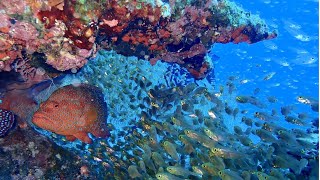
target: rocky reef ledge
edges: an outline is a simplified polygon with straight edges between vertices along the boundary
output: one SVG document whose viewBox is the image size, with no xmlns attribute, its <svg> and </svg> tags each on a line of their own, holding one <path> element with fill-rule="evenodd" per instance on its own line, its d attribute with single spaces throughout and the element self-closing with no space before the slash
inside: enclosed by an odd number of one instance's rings
<svg viewBox="0 0 320 180">
<path fill-rule="evenodd" d="M 135 56 L 149 61 L 153 65 L 159 60 L 178 64 L 184 67 L 197 79 L 204 78 L 212 67 L 210 58 L 207 54 L 212 44 L 217 43 L 239 42 L 254 43 L 264 40 L 274 38 L 278 35 L 274 32 L 269 32 L 266 25 L 259 17 L 246 12 L 235 4 L 226 0 L 210 0 L 206 1 L 194 0 L 172 0 L 168 1 L 154 0 L 138 0 L 128 1 L 122 0 L 118 1 L 112 0 L 107 1 L 65 0 L 46 0 L 42 1 L 32 0 L 9 0 L 0 2 L 0 72 L 13 70 L 20 73 L 26 81 L 39 81 L 53 75 L 43 71 L 43 64 L 49 64 L 55 69 L 62 72 L 69 70 L 75 72 L 87 63 L 88 59 L 93 56 L 100 49 L 113 50 L 120 54 L 127 56 Z M 41 61 L 33 62 L 29 55 L 41 55 Z"/>
</svg>

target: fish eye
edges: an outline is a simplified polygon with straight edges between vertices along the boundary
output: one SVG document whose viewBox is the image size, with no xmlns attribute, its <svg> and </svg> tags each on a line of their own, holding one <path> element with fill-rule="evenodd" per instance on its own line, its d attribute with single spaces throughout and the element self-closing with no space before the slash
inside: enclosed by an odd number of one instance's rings
<svg viewBox="0 0 320 180">
<path fill-rule="evenodd" d="M 218 175 L 222 175 L 222 171 L 217 172 L 220 174 Z"/>
<path fill-rule="evenodd" d="M 158 178 L 161 178 L 161 175 L 157 175 Z"/>
<path fill-rule="evenodd" d="M 60 105 L 57 104 L 55 104 L 54 107 L 56 108 Z"/>
<path fill-rule="evenodd" d="M 165 146 L 169 143 L 166 141 L 164 142 L 163 143 L 164 147 Z"/>
</svg>

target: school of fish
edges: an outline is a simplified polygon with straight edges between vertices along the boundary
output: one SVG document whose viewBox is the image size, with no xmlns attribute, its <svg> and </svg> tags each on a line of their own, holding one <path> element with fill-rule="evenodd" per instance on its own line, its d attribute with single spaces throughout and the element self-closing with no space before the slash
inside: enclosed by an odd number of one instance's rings
<svg viewBox="0 0 320 180">
<path fill-rule="evenodd" d="M 306 177 L 312 179 L 318 176 L 318 124 L 314 122 L 318 119 L 299 112 L 291 104 L 278 109 L 269 110 L 269 106 L 277 102 L 277 97 L 269 96 L 264 100 L 257 97 L 258 89 L 251 95 L 238 95 L 236 89 L 237 83 L 241 84 L 240 79 L 230 77 L 228 82 L 216 90 L 209 86 L 198 85 L 192 82 L 186 82 L 182 85 L 162 82 L 155 84 L 140 65 L 128 73 L 123 73 L 122 69 L 108 70 L 105 66 L 118 67 L 117 63 L 130 60 L 122 57 L 117 61 L 109 62 L 95 69 L 89 65 L 88 72 L 96 71 L 96 69 L 103 69 L 101 79 L 96 79 L 86 72 L 84 76 L 88 82 L 101 87 L 107 87 L 109 96 L 110 125 L 110 137 L 106 139 L 96 140 L 85 149 L 89 152 L 84 158 L 91 159 L 105 168 L 100 172 L 101 177 L 112 177 L 118 179 L 215 179 L 299 179 Z M 118 83 L 111 84 L 102 79 L 104 73 L 111 79 L 118 79 Z M 112 97 L 117 97 L 129 103 L 119 105 Z M 292 129 L 285 128 L 278 123 L 285 122 L 292 124 Z M 251 104 L 254 111 L 242 108 L 244 103 Z M 120 79 L 131 79 L 125 82 Z"/>
</svg>

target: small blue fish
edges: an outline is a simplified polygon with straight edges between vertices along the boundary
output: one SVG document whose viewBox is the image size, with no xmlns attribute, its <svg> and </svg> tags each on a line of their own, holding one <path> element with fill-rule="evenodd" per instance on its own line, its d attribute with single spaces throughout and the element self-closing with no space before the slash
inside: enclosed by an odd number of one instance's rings
<svg viewBox="0 0 320 180">
<path fill-rule="evenodd" d="M 12 127 L 15 121 L 15 117 L 13 113 L 10 111 L 2 109 L 0 109 L 0 137 L 5 135 Z"/>
</svg>

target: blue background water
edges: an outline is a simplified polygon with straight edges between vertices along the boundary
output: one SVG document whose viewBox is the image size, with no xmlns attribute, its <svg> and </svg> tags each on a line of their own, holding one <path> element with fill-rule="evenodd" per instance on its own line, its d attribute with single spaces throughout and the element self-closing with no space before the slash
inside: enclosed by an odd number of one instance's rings
<svg viewBox="0 0 320 180">
<path fill-rule="evenodd" d="M 245 79 L 250 81 L 244 84 L 240 83 L 236 84 L 237 92 L 235 93 L 248 95 L 253 94 L 254 89 L 259 88 L 261 92 L 256 96 L 265 102 L 267 96 L 276 96 L 279 100 L 276 104 L 267 106 L 271 114 L 271 108 L 275 108 L 280 115 L 280 106 L 295 105 L 295 113 L 304 112 L 316 118 L 318 114 L 311 111 L 309 106 L 301 104 L 296 100 L 297 96 L 309 96 L 319 99 L 319 60 L 318 62 L 319 50 L 318 38 L 319 26 L 318 21 L 319 17 L 317 0 L 301 1 L 280 1 L 262 0 L 249 2 L 239 0 L 235 2 L 247 11 L 251 11 L 252 14 L 259 14 L 261 18 L 265 20 L 271 30 L 276 29 L 278 33 L 278 37 L 272 40 L 265 41 L 249 45 L 245 43 L 237 44 L 215 44 L 211 51 L 221 58 L 215 64 L 215 73 L 217 86 L 226 84 L 226 79 L 230 76 L 238 76 L 238 81 L 245 80 Z M 277 73 L 268 81 L 262 80 L 266 75 L 272 72 Z M 249 106 L 244 108 L 251 108 Z M 287 124 L 282 121 L 281 123 Z"/>
</svg>

